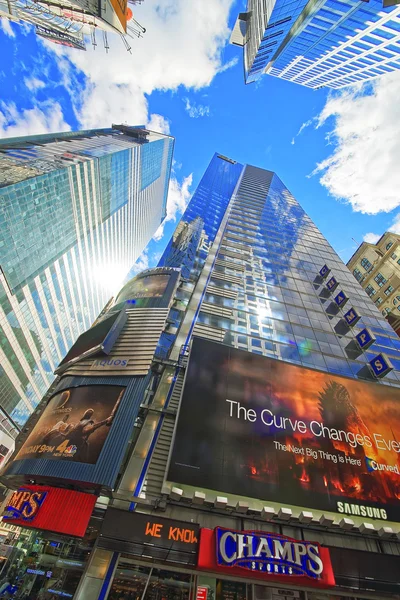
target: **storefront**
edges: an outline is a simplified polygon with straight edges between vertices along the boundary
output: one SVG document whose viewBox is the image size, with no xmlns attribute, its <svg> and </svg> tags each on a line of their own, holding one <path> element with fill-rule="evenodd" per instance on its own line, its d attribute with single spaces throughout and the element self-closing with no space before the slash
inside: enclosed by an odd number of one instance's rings
<svg viewBox="0 0 400 600">
<path fill-rule="evenodd" d="M 48 600 L 59 598 L 73 598 L 100 530 L 101 520 L 92 513 L 96 499 L 95 495 L 44 486 L 29 485 L 19 489 L 10 496 L 4 511 L 3 520 L 10 527 L 23 527 L 23 533 L 15 541 L 12 553 L 4 565 L 1 575 L 1 584 L 8 587 L 8 592 L 12 597 Z"/>
<path fill-rule="evenodd" d="M 349 600 L 400 598 L 398 577 L 400 557 L 333 547 L 324 547 L 314 542 L 290 538 L 274 532 L 200 528 L 197 524 L 113 509 L 108 509 L 98 543 L 98 551 L 109 551 L 113 559 L 96 598 L 115 600 Z M 83 596 L 76 594 L 78 600 Z"/>
</svg>

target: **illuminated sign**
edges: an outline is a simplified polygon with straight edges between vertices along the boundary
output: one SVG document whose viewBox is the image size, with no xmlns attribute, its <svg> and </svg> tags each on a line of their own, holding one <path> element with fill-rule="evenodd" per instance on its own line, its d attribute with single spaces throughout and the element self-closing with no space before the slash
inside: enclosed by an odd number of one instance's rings
<svg viewBox="0 0 400 600">
<path fill-rule="evenodd" d="M 5 508 L 5 511 L 3 515 L 3 520 L 16 519 L 20 519 L 27 523 L 33 521 L 44 502 L 47 495 L 47 491 L 32 491 L 25 488 L 21 488 L 17 491 L 13 492 Z"/>
<path fill-rule="evenodd" d="M 199 532 L 199 526 L 194 523 L 189 523 L 147 514 L 130 512 L 113 508 L 108 508 L 101 532 L 101 537 L 121 540 L 133 543 L 135 547 L 146 546 L 146 555 L 157 557 L 161 557 L 163 553 L 171 559 L 171 554 L 179 553 L 180 558 L 179 562 L 195 565 L 196 561 Z"/>
<path fill-rule="evenodd" d="M 338 307 L 340 307 L 344 306 L 347 302 L 349 298 L 347 297 L 343 291 L 340 291 L 334 299 L 334 300 Z"/>
<path fill-rule="evenodd" d="M 27 574 L 41 575 L 41 576 L 45 575 L 47 578 L 51 578 L 52 576 L 52 571 L 46 571 L 39 569 L 37 569 L 27 568 L 26 571 Z"/>
<path fill-rule="evenodd" d="M 354 326 L 360 319 L 362 317 L 358 314 L 354 308 L 352 308 L 344 314 L 344 318 L 349 326 Z"/>
<path fill-rule="evenodd" d="M 375 341 L 375 339 L 371 333 L 367 328 L 364 328 L 363 330 L 358 333 L 355 337 L 358 345 L 360 349 L 364 350 L 370 347 Z"/>
<path fill-rule="evenodd" d="M 379 378 L 384 376 L 391 371 L 393 367 L 388 358 L 382 353 L 381 353 L 368 362 L 375 376 Z"/>
<path fill-rule="evenodd" d="M 328 274 L 330 271 L 329 267 L 326 264 L 320 269 L 319 273 L 321 277 L 325 278 Z"/>
<path fill-rule="evenodd" d="M 397 473 L 390 469 L 368 472 L 364 457 L 372 457 L 378 464 L 398 465 L 400 449 L 400 389 L 306 368 L 258 355 L 199 338 L 193 339 L 167 477 L 170 486 L 189 486 L 183 492 L 191 490 L 210 491 L 213 495 L 238 496 L 247 500 L 250 508 L 261 509 L 267 499 L 282 506 L 293 505 L 303 508 L 340 512 L 337 502 L 355 505 L 354 512 L 369 507 L 379 508 L 379 514 L 387 514 L 387 520 L 400 522 L 400 507 L 397 492 L 399 482 Z M 208 378 L 199 378 L 199 366 L 207 371 Z"/>
<path fill-rule="evenodd" d="M 315 579 L 319 579 L 323 571 L 323 564 L 320 554 L 320 546 L 316 543 L 306 542 L 284 537 L 278 534 L 261 532 L 240 532 L 228 530 L 216 527 L 217 564 L 224 566 L 236 566 L 246 570 L 263 572 L 271 574 L 296 575 L 303 575 Z"/>
<path fill-rule="evenodd" d="M 329 291 L 331 291 L 335 290 L 338 285 L 338 283 L 334 276 L 327 282 L 326 286 Z"/>
<path fill-rule="evenodd" d="M 12 494 L 8 504 L 4 510 L 3 519 L 11 524 L 26 527 L 32 527 L 39 530 L 46 530 L 83 538 L 97 498 L 95 495 L 71 490 L 35 485 L 27 485 Z"/>
<path fill-rule="evenodd" d="M 329 587 L 335 585 L 329 550 L 313 542 L 295 539 L 274 533 L 259 531 L 239 531 L 217 527 L 213 530 L 201 528 L 198 564 L 199 569 L 259 580 L 267 580 L 271 578 L 276 581 L 318 587 Z"/>
</svg>

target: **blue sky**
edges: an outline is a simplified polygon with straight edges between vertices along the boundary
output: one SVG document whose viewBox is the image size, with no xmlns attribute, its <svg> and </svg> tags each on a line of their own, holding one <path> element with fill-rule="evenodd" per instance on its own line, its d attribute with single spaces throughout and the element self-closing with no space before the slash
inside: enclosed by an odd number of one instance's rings
<svg viewBox="0 0 400 600">
<path fill-rule="evenodd" d="M 3 24 L 0 30 L 0 54 L 3 58 L 0 70 L 0 134 L 4 136 L 33 134 L 45 131 L 108 126 L 112 122 L 145 123 L 169 132 L 176 137 L 174 175 L 169 202 L 169 220 L 151 243 L 139 266 L 152 265 L 162 251 L 185 204 L 189 199 L 214 152 L 218 151 L 239 161 L 274 170 L 294 195 L 343 259 L 347 261 L 357 246 L 367 234 L 378 236 L 389 228 L 400 231 L 396 208 L 400 203 L 400 170 L 397 165 L 400 154 L 399 76 L 385 77 L 373 86 L 333 94 L 323 89 L 314 91 L 266 75 L 258 84 L 244 86 L 241 49 L 228 44 L 229 33 L 238 12 L 244 8 L 243 1 L 205 0 L 201 3 L 176 0 L 147 1 L 135 11 L 135 17 L 148 28 L 144 39 L 132 40 L 132 55 L 127 53 L 118 37 L 109 36 L 111 50 L 107 55 L 100 43 L 95 51 L 82 52 L 63 48 L 37 38 L 29 26 Z"/>
</svg>

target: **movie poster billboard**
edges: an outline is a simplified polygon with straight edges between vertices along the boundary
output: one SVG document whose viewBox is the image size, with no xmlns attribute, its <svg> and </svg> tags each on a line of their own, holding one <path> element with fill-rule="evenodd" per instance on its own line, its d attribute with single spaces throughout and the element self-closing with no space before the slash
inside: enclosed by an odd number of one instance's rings
<svg viewBox="0 0 400 600">
<path fill-rule="evenodd" d="M 400 521 L 400 390 L 389 386 L 361 381 L 301 367 L 204 340 L 194 338 L 167 479 L 173 482 L 250 498 L 371 518 Z"/>
<path fill-rule="evenodd" d="M 90 464 L 96 464 L 109 432 L 125 389 L 121 386 L 91 385 L 67 389 L 52 397 L 32 431 L 16 456 L 15 460 L 29 459 L 46 459 L 65 460 Z"/>
</svg>

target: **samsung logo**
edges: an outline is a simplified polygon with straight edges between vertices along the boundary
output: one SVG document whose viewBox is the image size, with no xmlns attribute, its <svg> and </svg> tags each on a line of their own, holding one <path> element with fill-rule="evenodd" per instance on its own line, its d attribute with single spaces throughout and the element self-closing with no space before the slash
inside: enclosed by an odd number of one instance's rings
<svg viewBox="0 0 400 600">
<path fill-rule="evenodd" d="M 219 565 L 240 567 L 252 571 L 259 571 L 273 574 L 296 575 L 301 575 L 316 579 L 320 578 L 324 568 L 323 562 L 320 556 L 320 549 L 317 543 L 299 541 L 272 533 L 258 532 L 238 532 L 216 528 L 217 544 L 217 561 Z"/>
<path fill-rule="evenodd" d="M 91 369 L 100 370 L 98 369 L 106 370 L 110 370 L 114 369 L 119 370 L 119 369 L 127 367 L 129 359 L 127 358 L 106 358 L 104 359 L 100 359 L 94 360 L 92 364 Z"/>
<path fill-rule="evenodd" d="M 387 520 L 387 515 L 386 510 L 382 508 L 378 508 L 364 505 L 355 504 L 344 502 L 337 502 L 337 509 L 339 513 L 373 518 Z"/>
</svg>

